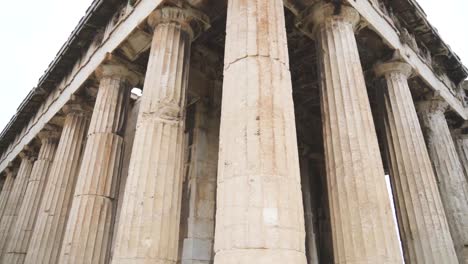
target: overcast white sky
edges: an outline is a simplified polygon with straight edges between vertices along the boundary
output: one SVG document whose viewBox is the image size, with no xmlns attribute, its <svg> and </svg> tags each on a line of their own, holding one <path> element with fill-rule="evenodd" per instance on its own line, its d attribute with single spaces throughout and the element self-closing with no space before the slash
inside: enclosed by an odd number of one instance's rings
<svg viewBox="0 0 468 264">
<path fill-rule="evenodd" d="M 92 0 L 75 0 L 71 1 L 57 0 L 32 0 L 14 1 L 2 1 L 2 14 L 0 18 L 0 48 L 2 55 L 0 62 L 0 82 L 1 86 L 0 107 L 0 132 L 15 113 L 17 108 L 28 93 L 37 83 L 39 79 L 60 48 L 85 12 Z M 424 8 L 432 24 L 437 27 L 443 38 L 462 59 L 468 65 L 468 33 L 466 29 L 468 10 L 468 0 L 419 0 L 420 5 Z"/>
</svg>

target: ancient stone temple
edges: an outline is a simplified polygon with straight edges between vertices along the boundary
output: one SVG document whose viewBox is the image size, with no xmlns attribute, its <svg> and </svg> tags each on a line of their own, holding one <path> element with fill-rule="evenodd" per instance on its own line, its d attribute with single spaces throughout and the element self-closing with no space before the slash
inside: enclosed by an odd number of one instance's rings
<svg viewBox="0 0 468 264">
<path fill-rule="evenodd" d="M 0 135 L 0 263 L 29 264 L 326 264 L 468 264 L 468 99 L 466 95 L 468 70 L 431 25 L 416 0 L 96 0 L 44 74 Z"/>
</svg>

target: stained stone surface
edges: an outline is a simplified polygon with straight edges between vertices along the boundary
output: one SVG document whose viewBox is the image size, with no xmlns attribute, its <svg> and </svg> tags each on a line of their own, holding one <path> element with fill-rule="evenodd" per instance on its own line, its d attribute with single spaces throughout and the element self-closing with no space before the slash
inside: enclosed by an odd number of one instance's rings
<svg viewBox="0 0 468 264">
<path fill-rule="evenodd" d="M 114 222 L 121 164 L 124 145 L 123 137 L 131 88 L 135 83 L 131 84 L 132 75 L 125 67 L 118 65 L 103 65 L 96 71 L 100 80 L 100 84 L 89 128 L 88 135 L 75 191 L 71 210 L 61 250 L 60 263 L 104 264 L 109 262 L 113 224 Z"/>
<path fill-rule="evenodd" d="M 217 199 L 215 241 L 215 264 L 245 263 L 289 263 L 306 264 L 305 244 L 304 215 L 302 201 L 296 133 L 283 4 L 282 0 L 228 0 L 228 6 L 220 138 L 217 187 Z"/>
<path fill-rule="evenodd" d="M 335 263 L 402 263 L 398 245 L 396 227 L 392 217 L 390 201 L 387 192 L 382 162 L 378 145 L 377 138 L 353 28 L 359 21 L 359 14 L 353 8 L 343 7 L 340 15 L 334 15 L 334 7 L 330 5 L 318 5 L 312 12 L 312 18 L 316 26 L 314 33 L 318 45 L 321 75 L 321 98 L 327 185 L 333 241 L 334 259 Z"/>
<path fill-rule="evenodd" d="M 30 242 L 32 231 L 34 229 L 40 204 L 42 200 L 44 190 L 57 146 L 58 140 L 60 134 L 58 132 L 46 131 L 39 135 L 42 145 L 37 159 L 34 163 L 31 174 L 27 184 L 26 190 L 24 195 L 24 199 L 18 214 L 18 219 L 15 224 L 12 231 L 11 237 L 8 242 L 6 253 L 2 259 L 3 263 L 18 264 L 24 263 L 25 258 Z"/>
<path fill-rule="evenodd" d="M 15 178 L 17 172 L 10 169 L 7 169 L 5 179 L 0 195 L 0 220 L 5 210 L 6 206 L 12 189 L 14 184 Z"/>
<path fill-rule="evenodd" d="M 36 223 L 31 239 L 25 261 L 28 264 L 53 264 L 57 263 L 70 209 L 80 162 L 83 145 L 89 121 L 89 113 L 80 105 L 73 104 L 65 106 L 64 110 L 66 114 L 64 125 L 45 189 L 43 198 L 40 205 Z"/>
<path fill-rule="evenodd" d="M 185 96 L 187 85 L 190 49 L 193 33 L 188 23 L 193 14 L 177 7 L 165 7 L 154 12 L 150 18 L 150 23 L 154 28 L 154 32 L 147 71 L 139 113 L 131 160 L 119 222 L 112 264 L 133 263 L 176 263 L 178 259 L 178 244 L 183 172 L 183 157 L 185 149 L 184 131 L 185 109 Z"/>
<path fill-rule="evenodd" d="M 193 143 L 190 148 L 190 152 L 189 170 L 187 174 L 187 186 L 188 200 L 186 201 L 188 209 L 187 224 L 187 233 L 183 240 L 183 247 L 181 261 L 182 264 L 208 264 L 213 263 L 213 258 L 214 254 L 213 249 L 214 239 L 216 187 L 217 167 L 219 136 L 219 110 L 215 109 L 202 94 L 200 99 L 195 105 L 194 121 L 192 136 Z M 208 82 L 205 81 L 200 83 L 207 86 Z M 203 87 L 201 89 L 209 90 Z"/>
<path fill-rule="evenodd" d="M 304 209 L 304 213 L 306 236 L 306 252 L 307 256 L 308 264 L 319 264 L 318 241 L 316 231 L 314 228 L 314 223 L 318 217 L 314 213 L 313 206 L 313 202 L 314 196 L 312 192 L 311 183 L 311 177 L 309 161 L 307 157 L 301 157 L 300 163 L 301 169 L 301 182 L 303 199 Z"/>
<path fill-rule="evenodd" d="M 465 180 L 468 181 L 468 135 L 458 133 L 454 133 L 453 137 L 454 141 L 458 154 L 461 164 L 464 170 L 465 176 Z"/>
<path fill-rule="evenodd" d="M 34 160 L 35 158 L 29 153 L 22 152 L 20 155 L 21 163 L 19 169 L 6 205 L 5 210 L 1 218 L 0 225 L 0 260 L 6 252 L 6 246 L 11 236 L 12 229 L 18 217 L 18 214 L 25 195 L 26 190 L 33 166 Z"/>
<path fill-rule="evenodd" d="M 442 200 L 459 262 L 463 264 L 468 263 L 468 186 L 463 169 L 450 132 L 444 113 L 448 107 L 447 103 L 440 99 L 432 99 L 430 100 L 418 103 L 417 107 L 422 125 L 425 130 L 427 144 L 430 156 L 433 163 Z"/>
<path fill-rule="evenodd" d="M 436 180 L 428 153 L 407 80 L 411 73 L 411 66 L 397 61 L 378 65 L 375 69 L 377 75 L 386 77 L 387 87 L 381 92 L 382 98 L 385 133 L 386 144 L 390 173 L 403 248 L 406 263 L 422 263 L 427 264 L 445 263 L 449 264 L 458 263 Z"/>
</svg>

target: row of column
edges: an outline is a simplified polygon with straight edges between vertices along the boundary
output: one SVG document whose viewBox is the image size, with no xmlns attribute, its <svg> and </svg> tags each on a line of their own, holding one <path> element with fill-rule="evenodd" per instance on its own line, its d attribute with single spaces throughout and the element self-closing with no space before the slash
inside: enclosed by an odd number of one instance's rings
<svg viewBox="0 0 468 264">
<path fill-rule="evenodd" d="M 89 110 L 82 101 L 64 107 L 66 117 L 60 139 L 55 131 L 41 136 L 42 144 L 37 162 L 24 153 L 16 179 L 9 170 L 0 198 L 0 250 L 5 263 L 165 263 L 178 262 L 179 230 L 185 144 L 184 129 L 191 41 L 209 24 L 206 16 L 191 8 L 164 7 L 154 11 L 149 20 L 154 32 L 128 175 L 112 258 L 110 252 L 123 144 L 123 133 L 130 89 L 138 78 L 123 65 L 105 64 L 96 71 L 100 85 L 91 119 Z M 306 263 L 304 216 L 284 13 L 282 0 L 229 0 L 226 33 L 226 45 L 217 183 L 216 222 L 214 253 L 214 263 Z M 396 230 L 387 193 L 382 162 L 354 32 L 360 17 L 356 10 L 343 5 L 339 11 L 334 5 L 318 3 L 308 10 L 306 16 L 314 25 L 312 34 L 317 43 L 321 73 L 321 98 L 326 169 L 335 263 L 402 263 Z M 412 69 L 401 61 L 377 65 L 375 72 L 387 80 L 387 86 L 381 91 L 387 153 L 406 263 L 465 263 L 468 237 L 466 179 L 443 114 L 443 103 L 431 101 L 419 106 L 422 123 L 427 129 L 427 148 L 407 81 Z"/>
</svg>

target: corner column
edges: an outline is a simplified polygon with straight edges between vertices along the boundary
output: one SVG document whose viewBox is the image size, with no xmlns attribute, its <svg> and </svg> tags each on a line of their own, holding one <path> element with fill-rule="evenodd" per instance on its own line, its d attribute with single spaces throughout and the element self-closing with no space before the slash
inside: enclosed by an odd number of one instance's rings
<svg viewBox="0 0 468 264">
<path fill-rule="evenodd" d="M 25 263 L 30 264 L 53 264 L 57 263 L 69 212 L 71 207 L 71 203 L 81 158 L 82 146 L 85 139 L 86 130 L 89 122 L 89 111 L 81 104 L 73 104 L 65 106 L 63 110 L 66 115 L 64 125 L 46 186 L 44 192 L 36 222 L 27 253 Z"/>
<path fill-rule="evenodd" d="M 1 218 L 0 225 L 0 260 L 5 253 L 6 249 L 6 245 L 11 235 L 11 230 L 17 219 L 19 210 L 23 201 L 26 190 L 33 166 L 35 158 L 29 152 L 24 151 L 19 154 L 21 159 L 21 163 L 9 197 L 6 205 L 4 214 Z"/>
<path fill-rule="evenodd" d="M 444 114 L 449 104 L 442 99 L 436 98 L 430 100 L 418 103 L 417 108 L 421 118 L 421 122 L 425 132 L 429 153 L 436 172 L 438 185 L 455 248 L 460 263 L 468 263 L 468 185 L 452 137 Z"/>
<path fill-rule="evenodd" d="M 313 37 L 316 39 L 321 73 L 321 101 L 327 186 L 330 213 L 334 258 L 334 263 L 402 263 L 395 223 L 392 218 L 391 204 L 387 191 L 382 161 L 379 149 L 375 127 L 367 92 L 354 31 L 355 27 L 361 19 L 356 9 L 343 5 L 339 11 L 333 4 L 325 4 L 321 1 L 311 7 L 305 19 L 314 22 Z"/>
<path fill-rule="evenodd" d="M 215 240 L 215 264 L 249 263 L 266 264 L 287 263 L 306 264 L 304 218 L 295 121 L 285 23 L 283 0 L 228 0 L 228 6 L 222 103 L 218 169 Z"/>
<path fill-rule="evenodd" d="M 405 259 L 407 263 L 422 263 L 427 264 L 445 263 L 449 264 L 458 263 L 443 206 L 430 160 L 407 80 L 412 71 L 411 66 L 405 63 L 397 62 L 391 62 L 375 66 L 376 75 L 385 77 L 388 86 L 383 90 L 384 118 L 386 145 L 392 183 L 396 204 L 397 214 Z"/>
<path fill-rule="evenodd" d="M 31 233 L 35 225 L 40 204 L 41 203 L 46 182 L 48 178 L 49 172 L 57 146 L 58 140 L 60 133 L 55 131 L 42 131 L 39 135 L 42 144 L 39 153 L 38 158 L 34 164 L 27 186 L 23 202 L 19 211 L 18 218 L 12 232 L 11 238 L 8 242 L 5 254 L 3 260 L 4 263 L 15 264 L 23 264 L 25 258 L 31 237 Z"/>
<path fill-rule="evenodd" d="M 14 184 L 15 178 L 17 174 L 17 170 L 12 169 L 10 166 L 3 172 L 6 174 L 6 178 L 2 188 L 2 190 L 0 194 L 0 220 L 5 210 L 6 206 L 12 189 Z"/>
<path fill-rule="evenodd" d="M 117 195 L 124 142 L 123 137 L 131 88 L 138 83 L 138 78 L 123 66 L 117 65 L 101 65 L 95 74 L 101 80 L 88 132 L 88 136 L 74 193 L 72 205 L 61 249 L 60 264 L 71 263 L 101 264 L 108 263 L 111 243 L 112 232 L 115 215 Z"/>
<path fill-rule="evenodd" d="M 184 139 L 185 105 L 191 43 L 195 34 L 195 25 L 201 25 L 200 20 L 208 21 L 206 17 L 194 10 L 175 7 L 164 7 L 154 11 L 149 18 L 150 25 L 154 27 L 154 32 L 139 114 L 129 170 L 119 222 L 112 264 L 132 263 L 136 264 L 151 263 L 163 263 L 172 264 L 177 262 L 178 254 L 179 231 L 185 144 Z"/>
</svg>

